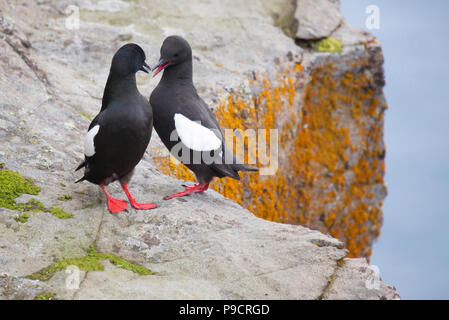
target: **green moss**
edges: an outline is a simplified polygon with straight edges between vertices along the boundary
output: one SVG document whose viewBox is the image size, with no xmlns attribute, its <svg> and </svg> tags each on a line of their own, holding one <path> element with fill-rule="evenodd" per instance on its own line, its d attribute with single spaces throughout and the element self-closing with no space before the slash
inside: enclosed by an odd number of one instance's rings
<svg viewBox="0 0 449 320">
<path fill-rule="evenodd" d="M 49 213 L 56 217 L 60 219 L 66 219 L 74 217 L 72 213 L 68 213 L 63 210 L 63 209 L 56 207 L 48 210 Z"/>
<path fill-rule="evenodd" d="M 141 275 L 149 275 L 154 274 L 156 273 L 149 271 L 146 267 L 134 264 L 122 258 L 116 256 L 112 254 L 99 254 L 102 259 L 106 259 L 110 261 L 110 262 L 118 267 L 128 270 Z"/>
<path fill-rule="evenodd" d="M 55 300 L 56 293 L 52 292 L 47 292 L 49 293 L 44 293 L 36 295 L 34 299 L 35 300 Z"/>
<path fill-rule="evenodd" d="M 27 194 L 36 195 L 41 191 L 40 187 L 34 184 L 33 180 L 22 177 L 19 173 L 12 171 L 8 170 L 4 170 L 4 164 L 0 169 L 0 207 L 6 208 L 14 210 L 22 210 L 23 204 L 17 204 L 15 199 L 23 194 Z"/>
<path fill-rule="evenodd" d="M 20 210 L 22 211 L 33 212 L 42 212 L 46 210 L 46 209 L 43 204 L 39 201 L 34 199 L 30 199 L 27 203 L 18 205 Z"/>
<path fill-rule="evenodd" d="M 343 48 L 343 43 L 339 40 L 336 39 L 332 37 L 328 37 L 320 40 L 316 42 L 315 46 L 316 50 L 320 52 L 341 53 Z"/>
<path fill-rule="evenodd" d="M 325 38 L 318 40 L 299 40 L 298 39 L 297 44 L 303 48 L 312 49 L 321 52 L 337 53 L 341 53 L 343 48 L 343 43 L 339 40 L 336 39 L 332 37 L 327 37 L 329 38 Z"/>
<path fill-rule="evenodd" d="M 82 112 L 80 114 L 87 119 L 91 121 L 92 121 L 93 117 L 93 116 L 90 115 Z"/>
<path fill-rule="evenodd" d="M 340 258 L 342 259 L 337 260 L 337 264 L 338 268 L 340 268 L 345 265 L 346 261 L 345 262 L 344 258 Z"/>
<path fill-rule="evenodd" d="M 58 200 L 63 201 L 68 201 L 72 200 L 72 196 L 68 194 L 64 195 L 60 197 L 58 197 Z"/>
<path fill-rule="evenodd" d="M 18 203 L 14 200 L 23 194 L 37 195 L 41 191 L 40 187 L 35 185 L 33 180 L 22 177 L 19 173 L 8 170 L 4 170 L 4 163 L 0 168 L 0 207 L 25 212 L 47 212 L 61 219 L 67 219 L 73 217 L 73 214 L 65 212 L 62 208 L 54 208 L 48 209 L 39 201 L 35 199 L 31 199 L 25 203 Z M 23 214 L 15 218 L 16 221 L 24 223 L 28 221 L 29 215 Z M 72 200 L 73 197 L 69 195 L 65 195 L 57 199 L 64 201 Z"/>
<path fill-rule="evenodd" d="M 13 219 L 18 222 L 25 223 L 28 221 L 29 217 L 29 215 L 27 214 L 22 214 L 18 216 Z"/>
<path fill-rule="evenodd" d="M 93 245 L 89 247 L 88 255 L 80 258 L 69 258 L 58 261 L 49 266 L 38 271 L 27 277 L 29 279 L 45 281 L 49 280 L 57 271 L 66 269 L 69 266 L 75 266 L 84 271 L 104 271 L 104 266 L 99 262 L 102 260 L 109 260 L 110 262 L 118 267 L 134 272 L 141 275 L 151 275 L 155 273 L 142 266 L 134 264 L 126 260 L 111 254 L 97 252 Z"/>
<path fill-rule="evenodd" d="M 333 283 L 337 278 L 337 273 L 339 269 L 343 267 L 346 262 L 345 263 L 344 257 L 336 261 L 336 268 L 335 266 L 334 271 L 332 274 L 328 279 L 326 286 L 323 288 L 321 293 L 318 297 L 317 300 L 323 300 L 326 294 L 329 290 Z"/>
<path fill-rule="evenodd" d="M 330 288 L 332 284 L 336 279 L 337 278 L 335 273 L 329 277 L 326 285 L 322 290 L 321 294 L 318 296 L 317 300 L 323 300 L 326 294 Z"/>
</svg>

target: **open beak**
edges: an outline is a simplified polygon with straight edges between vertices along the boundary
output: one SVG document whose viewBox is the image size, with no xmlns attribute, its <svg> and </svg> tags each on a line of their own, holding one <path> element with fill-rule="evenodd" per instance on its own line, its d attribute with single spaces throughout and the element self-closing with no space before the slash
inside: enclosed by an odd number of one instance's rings
<svg viewBox="0 0 449 320">
<path fill-rule="evenodd" d="M 160 72 L 167 67 L 170 63 L 169 61 L 164 61 L 164 59 L 160 59 L 160 60 L 157 65 L 153 67 L 152 71 L 156 70 L 157 71 L 153 74 L 153 78 Z"/>
<path fill-rule="evenodd" d="M 141 68 L 138 70 L 140 70 L 146 73 L 150 73 L 148 72 L 151 71 L 152 68 L 145 62 L 143 62 L 143 64 Z"/>
</svg>

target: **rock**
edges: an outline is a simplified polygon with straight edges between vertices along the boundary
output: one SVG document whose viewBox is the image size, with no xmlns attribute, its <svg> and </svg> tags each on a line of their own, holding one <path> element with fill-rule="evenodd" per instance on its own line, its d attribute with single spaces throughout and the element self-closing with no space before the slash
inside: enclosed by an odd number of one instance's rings
<svg viewBox="0 0 449 320">
<path fill-rule="evenodd" d="M 297 298 L 312 299 L 319 296 L 322 284 L 332 272 L 335 261 L 345 256 L 345 251 L 336 248 L 340 242 L 304 228 L 300 229 L 289 225 L 275 224 L 257 218 L 220 196 L 214 195 L 208 199 L 199 195 L 192 203 L 196 209 L 186 209 L 190 202 L 175 201 L 166 205 L 158 215 L 145 216 L 129 215 L 126 222 L 106 217 L 100 232 L 101 241 L 97 243 L 100 250 L 109 252 L 118 247 L 116 254 L 141 264 L 148 263 L 148 267 L 158 274 L 147 281 L 161 281 L 161 287 L 176 287 L 169 283 L 183 278 L 183 295 L 190 298 L 259 299 Z M 316 240 L 330 241 L 330 246 L 322 249 L 311 241 Z M 202 283 L 206 291 L 201 293 L 194 289 L 195 279 Z M 211 200 L 219 207 L 226 206 L 227 212 L 208 206 Z M 291 279 L 297 279 L 298 286 L 293 284 L 287 285 Z M 136 227 L 139 223 L 143 226 L 136 233 Z M 111 234 L 109 230 L 117 230 L 116 234 Z M 182 298 L 174 292 L 172 296 Z"/>
<path fill-rule="evenodd" d="M 0 208 L 0 282 L 0 299 L 303 299 L 334 298 L 363 299 L 396 298 L 396 292 L 382 283 L 375 293 L 363 287 L 370 275 L 366 261 L 348 259 L 340 266 L 348 252 L 341 241 L 303 226 L 277 223 L 260 219 L 234 202 L 211 190 L 203 194 L 166 202 L 161 198 L 180 189 L 183 182 L 162 174 L 155 162 L 159 152 L 166 152 L 155 132 L 145 157 L 138 166 L 130 187 L 138 201 L 158 202 L 162 207 L 148 212 L 133 210 L 115 215 L 107 212 L 101 189 L 88 183 L 74 184 L 80 174 L 72 172 L 82 158 L 82 141 L 91 117 L 98 112 L 112 54 L 122 44 L 117 35 L 128 34 L 146 50 L 149 65 L 158 60 L 161 41 L 167 34 L 184 33 L 194 48 L 195 81 L 204 98 L 214 106 L 230 93 L 242 90 L 249 98 L 255 94 L 248 78 L 261 74 L 272 75 L 301 63 L 310 71 L 329 60 L 340 66 L 334 73 L 339 75 L 347 70 L 341 67 L 363 51 L 361 47 L 344 49 L 343 56 L 308 52 L 300 48 L 276 26 L 273 17 L 287 1 L 242 2 L 200 1 L 181 2 L 179 7 L 162 2 L 151 10 L 141 10 L 146 1 L 127 2 L 115 1 L 112 7 L 102 8 L 90 1 L 62 1 L 50 0 L 37 3 L 14 1 L 15 7 L 5 7 L 1 14 L 8 17 L 8 32 L 2 32 L 0 51 L 2 73 L 8 76 L 0 78 L 0 163 L 34 181 L 42 188 L 36 196 L 23 195 L 17 200 L 24 203 L 36 198 L 46 208 L 60 207 L 74 216 L 63 220 L 45 212 L 27 212 L 29 219 L 24 224 L 15 221 L 19 211 Z M 124 269 L 107 259 L 100 262 L 104 270 L 78 270 L 73 267 L 59 269 L 54 266 L 68 259 L 85 259 L 93 246 L 99 252 L 123 259 L 134 266 L 143 266 L 156 274 L 144 275 Z M 70 4 L 79 6 L 82 19 L 79 30 L 67 29 L 65 8 Z M 158 81 L 140 74 L 137 79 L 141 92 L 148 96 Z M 383 79 L 378 70 L 382 60 L 366 53 L 376 67 L 366 69 L 378 82 Z M 108 187 L 114 196 L 124 197 L 117 183 Z M 48 270 L 48 280 L 35 275 L 41 270 Z M 20 41 L 22 34 L 26 34 L 32 48 Z M 374 205 L 383 195 L 380 189 L 372 200 Z M 144 13 L 130 26 L 135 12 Z M 57 200 L 70 194 L 72 201 Z M 354 132 L 353 140 L 361 137 Z M 297 83 L 306 83 L 303 77 Z"/>
<path fill-rule="evenodd" d="M 132 39 L 132 34 L 128 33 L 123 33 L 125 34 L 119 34 L 117 38 L 120 41 L 128 41 Z"/>
<path fill-rule="evenodd" d="M 330 36 L 335 31 L 342 21 L 342 17 L 339 9 L 340 1 L 338 0 L 297 0 L 296 10 L 294 16 L 296 23 L 296 31 L 295 35 L 296 39 L 305 40 L 312 40 L 324 38 Z"/>
<path fill-rule="evenodd" d="M 340 26 L 340 27 L 336 29 L 334 33 L 331 34 L 332 37 L 339 40 L 347 46 L 351 46 L 360 45 L 364 43 L 368 43 L 374 41 L 375 41 L 375 37 L 371 34 L 363 30 L 349 26 L 345 21 Z"/>
<path fill-rule="evenodd" d="M 381 280 L 378 270 L 374 270 L 370 267 L 367 267 L 366 260 L 361 258 L 362 259 L 345 259 L 343 265 L 339 267 L 335 274 L 335 279 L 329 289 L 325 293 L 323 297 L 324 299 L 333 300 L 349 300 L 356 296 L 360 299 L 369 300 L 396 300 L 400 298 L 394 287 L 385 285 Z M 347 285 L 351 282 L 351 286 Z"/>
<path fill-rule="evenodd" d="M 45 292 L 45 288 L 43 288 L 39 281 L 17 278 L 6 276 L 4 275 L 0 275 L 0 288 L 2 291 L 0 294 L 0 301 L 6 297 L 13 297 L 17 300 L 33 300 L 36 296 Z"/>
</svg>

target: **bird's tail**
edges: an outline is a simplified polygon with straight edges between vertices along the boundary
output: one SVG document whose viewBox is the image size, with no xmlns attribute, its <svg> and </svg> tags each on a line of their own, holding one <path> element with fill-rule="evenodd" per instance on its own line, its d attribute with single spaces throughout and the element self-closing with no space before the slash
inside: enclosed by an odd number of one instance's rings
<svg viewBox="0 0 449 320">
<path fill-rule="evenodd" d="M 82 182 L 82 181 L 86 180 L 86 178 L 84 175 L 83 177 L 75 182 L 76 183 Z"/>
<path fill-rule="evenodd" d="M 224 176 L 230 177 L 237 180 L 240 180 L 240 175 L 239 177 L 238 171 L 258 171 L 259 169 L 255 167 L 249 165 L 243 164 L 228 164 L 230 165 L 222 164 L 220 165 L 212 164 L 212 168 L 216 171 Z"/>
<path fill-rule="evenodd" d="M 259 168 L 255 167 L 245 164 L 234 164 L 233 167 L 234 170 L 239 171 L 259 171 Z"/>
<path fill-rule="evenodd" d="M 86 166 L 87 163 L 86 160 L 83 160 L 75 170 L 76 171 L 77 171 Z"/>
<path fill-rule="evenodd" d="M 77 171 L 86 166 L 87 162 L 85 159 L 84 161 L 79 164 L 79 166 L 74 170 Z M 83 177 L 75 182 L 76 183 L 82 182 L 82 181 L 86 180 L 86 175 L 83 176 Z"/>
</svg>

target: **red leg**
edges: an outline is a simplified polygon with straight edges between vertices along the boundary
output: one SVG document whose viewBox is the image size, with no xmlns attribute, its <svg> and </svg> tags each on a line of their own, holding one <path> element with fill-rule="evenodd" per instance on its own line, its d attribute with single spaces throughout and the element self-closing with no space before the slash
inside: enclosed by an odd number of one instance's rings
<svg viewBox="0 0 449 320">
<path fill-rule="evenodd" d="M 191 186 L 184 186 L 185 188 L 185 190 L 181 192 L 168 196 L 165 197 L 164 200 L 168 200 L 176 197 L 180 197 L 189 195 L 195 193 L 199 193 L 203 192 L 208 189 L 209 185 L 209 183 L 204 183 L 206 184 L 199 184 Z"/>
<path fill-rule="evenodd" d="M 112 213 L 118 213 L 118 212 L 126 210 L 128 206 L 128 204 L 126 201 L 113 198 L 109 194 L 104 186 L 105 185 L 100 185 L 100 186 L 104 192 L 107 198 L 108 204 L 107 202 L 108 208 Z"/>
<path fill-rule="evenodd" d="M 142 210 L 147 210 L 156 208 L 158 206 L 154 203 L 138 203 L 135 199 L 131 194 L 128 188 L 127 184 L 121 184 L 122 188 L 127 196 L 131 204 L 135 209 Z"/>
</svg>

